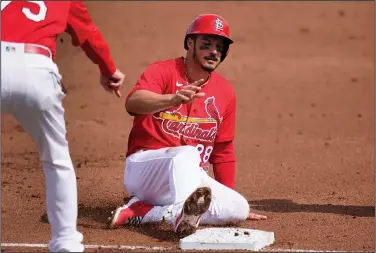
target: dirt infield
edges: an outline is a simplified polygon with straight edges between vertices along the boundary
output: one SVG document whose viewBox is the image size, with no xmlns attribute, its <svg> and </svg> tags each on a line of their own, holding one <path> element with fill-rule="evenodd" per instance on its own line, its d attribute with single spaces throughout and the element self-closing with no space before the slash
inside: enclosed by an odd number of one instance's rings
<svg viewBox="0 0 376 253">
<path fill-rule="evenodd" d="M 218 70 L 233 83 L 238 96 L 236 151 L 238 161 L 237 168 L 236 187 L 249 201 L 253 209 L 270 217 L 267 221 L 246 223 L 242 226 L 275 232 L 276 241 L 271 249 L 289 249 L 359 251 L 375 251 L 374 232 L 375 207 L 374 200 L 374 2 L 232 2 L 118 2 L 110 3 L 92 2 L 87 3 L 93 18 L 108 41 L 117 64 L 127 77 L 122 100 L 105 93 L 98 83 L 98 72 L 80 49 L 71 47 L 69 37 L 62 35 L 58 42 L 58 64 L 68 91 L 65 102 L 68 137 L 72 158 L 76 167 L 79 191 L 79 230 L 84 233 L 86 244 L 156 246 L 177 248 L 177 240 L 168 227 L 155 228 L 146 226 L 129 229 L 106 230 L 104 225 L 109 211 L 119 204 L 126 195 L 123 184 L 124 156 L 132 118 L 125 113 L 124 98 L 147 65 L 155 61 L 184 55 L 183 40 L 188 23 L 198 14 L 212 12 L 222 15 L 230 22 L 234 43 L 228 57 Z M 45 213 L 44 175 L 34 143 L 12 117 L 2 115 L 2 194 L 1 239 L 3 243 L 47 243 L 50 235 Z M 40 249 L 3 247 L 4 251 L 40 251 Z"/>
</svg>

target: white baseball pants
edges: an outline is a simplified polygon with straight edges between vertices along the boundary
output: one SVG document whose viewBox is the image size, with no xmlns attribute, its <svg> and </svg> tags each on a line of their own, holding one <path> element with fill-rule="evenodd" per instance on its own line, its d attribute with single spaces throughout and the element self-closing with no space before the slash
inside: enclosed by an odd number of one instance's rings
<svg viewBox="0 0 376 253">
<path fill-rule="evenodd" d="M 141 151 L 133 154 L 126 159 L 126 164 L 124 180 L 126 190 L 129 194 L 137 197 L 143 202 L 157 206 L 161 206 L 165 207 L 165 212 L 155 212 L 143 222 L 154 222 L 161 221 L 163 215 L 167 222 L 173 223 L 182 210 L 185 201 L 188 196 L 200 186 L 209 186 L 212 191 L 212 201 L 208 211 L 201 218 L 201 224 L 221 225 L 230 224 L 234 224 L 247 219 L 249 211 L 249 205 L 246 199 L 237 192 L 221 184 L 212 178 L 199 166 L 200 162 L 200 156 L 198 150 L 192 146 L 179 146 L 181 147 L 165 148 L 155 150 Z"/>
<path fill-rule="evenodd" d="M 60 84 L 61 77 L 55 63 L 48 57 L 41 55 L 24 53 L 24 43 L 10 43 L 2 41 L 1 46 L 1 105 L 2 113 L 12 114 L 29 134 L 35 142 L 43 164 L 46 182 L 46 198 L 48 219 L 51 226 L 52 238 L 49 243 L 49 250 L 53 252 L 62 251 L 82 252 L 84 248 L 82 243 L 83 235 L 76 230 L 77 216 L 77 188 L 75 171 L 70 157 L 66 135 L 64 112 L 62 101 L 65 95 Z"/>
</svg>

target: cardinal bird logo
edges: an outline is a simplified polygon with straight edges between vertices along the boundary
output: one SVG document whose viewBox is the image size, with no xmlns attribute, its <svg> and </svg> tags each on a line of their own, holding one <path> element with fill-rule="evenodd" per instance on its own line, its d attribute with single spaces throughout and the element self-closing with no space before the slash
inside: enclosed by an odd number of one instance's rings
<svg viewBox="0 0 376 253">
<path fill-rule="evenodd" d="M 205 100 L 205 109 L 210 118 L 214 119 L 217 123 L 218 126 L 221 123 L 222 119 L 220 116 L 219 112 L 215 104 L 215 97 L 213 96 L 214 97 L 210 97 Z"/>
</svg>

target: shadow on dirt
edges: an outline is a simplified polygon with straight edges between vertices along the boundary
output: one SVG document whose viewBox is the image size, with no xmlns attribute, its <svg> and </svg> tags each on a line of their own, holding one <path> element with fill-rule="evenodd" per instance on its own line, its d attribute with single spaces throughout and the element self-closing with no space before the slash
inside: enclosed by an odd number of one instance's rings
<svg viewBox="0 0 376 253">
<path fill-rule="evenodd" d="M 113 210 L 114 210 L 118 207 L 114 204 L 104 204 L 100 206 L 91 205 L 87 205 L 79 204 L 78 207 L 78 226 L 89 228 L 95 228 L 106 229 L 107 227 L 107 222 L 108 218 Z M 48 223 L 47 213 L 45 213 L 40 217 L 40 221 L 44 223 Z"/>
<path fill-rule="evenodd" d="M 93 229 L 101 229 L 108 230 L 107 224 L 108 218 L 111 212 L 118 207 L 114 204 L 105 204 L 101 206 L 87 206 L 80 204 L 78 208 L 78 227 L 81 227 Z M 179 238 L 173 231 L 172 226 L 171 226 L 165 222 L 158 223 L 150 224 L 135 225 L 131 225 L 121 228 L 117 228 L 122 230 L 125 229 L 131 231 L 154 238 L 159 241 L 168 242 L 178 242 Z M 46 212 L 40 217 L 40 221 L 44 223 L 49 223 Z"/>
<path fill-rule="evenodd" d="M 295 203 L 291 200 L 285 199 L 262 199 L 264 200 L 251 201 L 247 201 L 253 209 L 261 211 L 266 211 L 279 213 L 300 212 L 328 213 L 347 215 L 351 216 L 360 217 L 375 217 L 375 206 L 359 206 L 343 205 L 321 204 L 301 204 Z"/>
</svg>

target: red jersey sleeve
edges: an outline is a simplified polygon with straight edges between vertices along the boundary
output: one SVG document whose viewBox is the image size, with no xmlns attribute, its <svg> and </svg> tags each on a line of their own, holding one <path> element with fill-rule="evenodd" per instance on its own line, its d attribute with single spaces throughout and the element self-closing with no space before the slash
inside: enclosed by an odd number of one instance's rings
<svg viewBox="0 0 376 253">
<path fill-rule="evenodd" d="M 99 66 L 100 71 L 104 76 L 109 77 L 113 75 L 116 70 L 115 65 L 111 56 L 109 48 L 104 38 L 99 30 L 93 22 L 83 1 L 73 1 L 72 0 L 67 22 L 67 27 L 66 32 L 71 35 L 72 39 L 72 44 L 75 46 L 80 46 L 91 61 Z"/>
<path fill-rule="evenodd" d="M 166 84 L 167 80 L 166 69 L 162 66 L 161 66 L 157 63 L 153 63 L 144 71 L 133 88 L 128 95 L 125 102 L 126 103 L 131 95 L 136 91 L 139 90 L 145 90 L 153 92 L 159 94 L 164 94 L 166 89 Z"/>
<path fill-rule="evenodd" d="M 227 107 L 223 116 L 223 120 L 220 125 L 218 131 L 216 138 L 215 143 L 218 143 L 230 141 L 234 139 L 235 131 L 236 108 L 236 97 L 234 92 L 230 101 Z"/>
<path fill-rule="evenodd" d="M 234 190 L 235 184 L 236 165 L 235 162 L 229 162 L 227 163 L 221 163 L 215 164 L 213 165 L 213 169 L 215 180 L 224 185 Z"/>
<path fill-rule="evenodd" d="M 229 162 L 235 162 L 235 158 L 234 145 L 233 141 L 229 141 L 227 142 L 223 142 L 215 144 L 211 155 L 209 159 L 209 163 L 213 164 Z"/>
<path fill-rule="evenodd" d="M 233 189 L 235 182 L 235 170 L 236 164 L 235 159 L 234 144 L 232 140 L 227 142 L 222 142 L 215 145 L 212 153 L 209 160 L 210 163 L 213 164 L 213 168 L 215 179 L 219 182 Z"/>
</svg>

